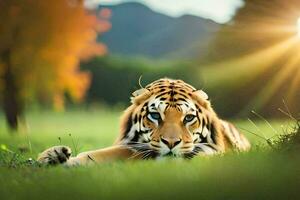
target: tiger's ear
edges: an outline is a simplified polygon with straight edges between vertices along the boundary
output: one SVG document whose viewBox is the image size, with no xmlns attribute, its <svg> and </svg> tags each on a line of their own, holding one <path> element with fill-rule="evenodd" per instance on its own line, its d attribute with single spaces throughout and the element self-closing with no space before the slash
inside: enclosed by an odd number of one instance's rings
<svg viewBox="0 0 300 200">
<path fill-rule="evenodd" d="M 192 93 L 194 94 L 194 98 L 199 104 L 205 108 L 207 108 L 207 109 L 211 107 L 211 106 L 208 95 L 203 91 L 201 90 L 196 90 Z"/>
<path fill-rule="evenodd" d="M 142 89 L 139 89 L 133 92 L 132 95 L 134 97 L 136 97 L 147 92 L 148 92 L 148 90 L 144 88 L 140 88 Z"/>
<path fill-rule="evenodd" d="M 208 100 L 209 98 L 207 94 L 208 93 L 206 93 L 202 90 L 198 90 L 194 91 L 194 95 L 195 93 L 196 95 L 197 96 L 204 99 L 204 100 Z"/>
<path fill-rule="evenodd" d="M 151 96 L 151 92 L 148 89 L 142 88 L 140 89 L 139 89 L 133 92 L 132 95 L 131 99 L 131 103 L 140 104 L 140 102 L 141 102 L 145 100 Z"/>
</svg>

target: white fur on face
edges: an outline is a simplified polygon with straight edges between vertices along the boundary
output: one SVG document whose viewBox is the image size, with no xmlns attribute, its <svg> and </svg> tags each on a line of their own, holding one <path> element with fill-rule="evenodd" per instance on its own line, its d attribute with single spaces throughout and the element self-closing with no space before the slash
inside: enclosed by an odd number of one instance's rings
<svg viewBox="0 0 300 200">
<path fill-rule="evenodd" d="M 193 143 L 190 150 L 192 150 L 196 147 L 200 149 L 199 153 L 203 153 L 208 155 L 210 154 L 214 154 L 216 151 L 205 143 L 201 143 L 201 139 L 199 134 L 193 134 L 197 132 L 201 133 L 203 137 L 207 138 L 207 142 L 212 142 L 211 137 L 211 133 L 205 125 L 200 124 L 199 128 L 190 132 L 191 136 L 196 143 Z M 133 124 L 128 134 L 128 136 L 124 143 L 130 142 L 135 136 L 136 132 L 143 132 L 138 139 L 138 142 L 143 143 L 147 143 L 152 140 L 151 136 L 153 131 L 147 127 L 144 127 L 143 121 L 138 121 L 137 123 Z M 162 101 L 158 98 L 152 97 L 148 103 L 148 108 L 149 112 L 159 112 L 162 121 L 166 120 L 165 119 L 165 112 L 168 107 L 168 103 L 166 101 Z M 197 116 L 197 110 L 196 106 L 193 101 L 189 99 L 185 99 L 185 101 L 178 101 L 176 106 L 180 112 L 182 112 L 182 120 L 183 122 L 186 115 L 191 114 Z M 182 146 L 186 145 L 182 142 L 171 149 L 161 141 L 159 143 L 160 148 L 158 153 L 163 156 L 171 152 L 174 156 L 179 157 L 183 154 Z M 160 127 L 159 120 L 152 119 L 151 115 L 146 116 L 158 127 Z M 189 126 L 194 123 L 197 118 L 185 124 L 187 130 L 189 130 Z M 185 153 L 188 151 L 185 149 Z"/>
<path fill-rule="evenodd" d="M 164 120 L 165 118 L 165 113 L 167 106 L 166 102 L 159 100 L 154 97 L 149 101 L 148 106 L 148 108 L 150 112 L 159 112 L 161 116 L 161 119 Z M 182 120 L 183 122 L 184 118 L 187 114 L 191 114 L 196 115 L 196 107 L 193 101 L 188 99 L 187 98 L 187 102 L 181 101 L 178 102 L 178 106 L 180 107 L 180 111 L 182 112 Z M 160 141 L 160 147 L 159 154 L 163 156 L 171 152 L 172 152 L 173 155 L 178 156 L 182 154 L 181 149 L 183 145 L 183 143 L 182 142 L 171 149 L 165 144 L 164 143 Z M 198 120 L 196 118 L 192 121 L 187 123 L 186 125 L 187 129 L 190 124 L 194 123 L 194 120 Z M 157 120 L 151 120 L 156 124 L 157 128 L 159 125 Z M 193 135 L 193 132 L 189 134 Z"/>
<path fill-rule="evenodd" d="M 165 144 L 164 143 L 160 141 L 160 147 L 161 145 L 160 151 L 161 152 L 159 152 L 161 156 L 163 156 L 171 152 L 172 152 L 173 155 L 177 156 L 181 155 L 181 148 L 183 144 L 182 142 L 177 145 L 171 149 Z"/>
</svg>

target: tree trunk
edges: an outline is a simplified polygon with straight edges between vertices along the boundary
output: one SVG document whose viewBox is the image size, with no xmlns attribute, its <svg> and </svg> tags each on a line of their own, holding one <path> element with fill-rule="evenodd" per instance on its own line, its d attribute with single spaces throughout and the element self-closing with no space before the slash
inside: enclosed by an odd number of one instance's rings
<svg viewBox="0 0 300 200">
<path fill-rule="evenodd" d="M 1 57 L 4 64 L 3 83 L 4 87 L 3 96 L 3 108 L 8 126 L 13 131 L 17 130 L 18 126 L 18 120 L 22 113 L 23 109 L 20 100 L 19 95 L 19 91 L 15 81 L 15 78 L 12 71 L 11 60 L 11 51 L 12 50 L 8 49 L 2 53 Z"/>
</svg>

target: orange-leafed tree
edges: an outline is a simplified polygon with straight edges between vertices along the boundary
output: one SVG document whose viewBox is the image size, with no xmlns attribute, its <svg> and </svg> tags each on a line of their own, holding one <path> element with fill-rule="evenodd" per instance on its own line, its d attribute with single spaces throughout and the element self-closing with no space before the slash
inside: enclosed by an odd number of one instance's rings
<svg viewBox="0 0 300 200">
<path fill-rule="evenodd" d="M 0 96 L 8 126 L 12 129 L 17 129 L 18 125 L 18 120 L 23 114 L 25 104 L 34 100 L 46 101 L 51 102 L 58 109 L 62 108 L 66 94 L 76 102 L 82 100 L 90 82 L 90 74 L 79 70 L 79 64 L 81 59 L 85 59 L 96 54 L 103 54 L 106 50 L 105 46 L 96 42 L 97 33 L 108 29 L 110 24 L 106 20 L 107 14 L 101 18 L 91 11 L 87 11 L 84 7 L 82 0 L 45 0 L 41 1 L 35 0 L 0 0 Z"/>
</svg>

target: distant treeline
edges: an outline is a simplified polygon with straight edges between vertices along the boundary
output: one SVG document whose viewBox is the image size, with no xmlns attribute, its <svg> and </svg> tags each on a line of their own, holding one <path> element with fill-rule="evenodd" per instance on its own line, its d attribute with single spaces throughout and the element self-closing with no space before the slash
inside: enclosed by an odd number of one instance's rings
<svg viewBox="0 0 300 200">
<path fill-rule="evenodd" d="M 204 89 L 208 94 L 211 100 L 213 106 L 220 116 L 228 118 L 237 117 L 244 117 L 253 116 L 250 111 L 254 110 L 266 117 L 286 117 L 277 108 L 284 108 L 281 97 L 272 98 L 267 105 L 261 108 L 250 106 L 252 101 L 256 99 L 257 91 L 253 90 L 268 81 L 273 74 L 263 74 L 260 78 L 254 76 L 252 81 L 246 80 L 241 76 L 240 80 L 237 79 L 240 72 L 232 72 L 226 67 L 222 69 L 213 69 L 216 73 L 208 74 L 206 68 L 195 63 L 191 62 L 170 61 L 156 60 L 151 60 L 139 57 L 135 58 L 110 56 L 105 57 L 98 57 L 81 64 L 82 70 L 87 70 L 91 72 L 92 78 L 91 86 L 86 95 L 86 105 L 97 104 L 104 104 L 109 106 L 122 105 L 128 105 L 130 96 L 132 92 L 138 89 L 142 86 L 144 87 L 149 83 L 157 79 L 167 77 L 175 79 L 181 79 L 200 89 Z M 292 105 L 287 101 L 287 103 L 293 113 L 298 113 L 297 104 Z M 220 79 L 216 84 L 211 84 L 213 79 L 217 79 L 220 75 Z M 227 80 L 231 76 L 236 78 Z M 141 76 L 140 85 L 138 84 Z"/>
<path fill-rule="evenodd" d="M 197 67 L 193 64 L 188 62 L 166 61 L 159 60 L 155 61 L 144 58 L 135 58 L 108 56 L 106 57 L 98 57 L 93 59 L 88 62 L 81 64 L 81 69 L 90 71 L 92 75 L 92 83 L 87 95 L 87 102 L 92 103 L 96 102 L 111 105 L 120 104 L 128 104 L 131 93 L 140 88 L 139 83 L 139 78 L 142 77 L 140 82 L 143 87 L 157 79 L 166 77 L 176 79 L 182 79 L 196 87 L 201 85 L 201 81 L 199 73 L 197 73 Z"/>
</svg>

